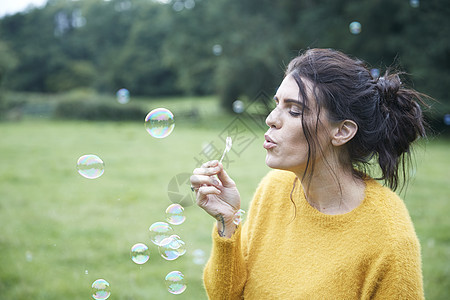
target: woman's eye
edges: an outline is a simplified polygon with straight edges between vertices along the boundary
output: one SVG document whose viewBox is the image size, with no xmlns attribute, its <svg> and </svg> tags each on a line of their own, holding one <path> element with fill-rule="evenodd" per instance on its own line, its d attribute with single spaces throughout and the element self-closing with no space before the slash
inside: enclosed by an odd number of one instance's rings
<svg viewBox="0 0 450 300">
<path fill-rule="evenodd" d="M 299 107 L 295 106 L 291 106 L 289 109 L 289 113 L 293 116 L 296 117 L 301 115 L 301 109 Z"/>
</svg>

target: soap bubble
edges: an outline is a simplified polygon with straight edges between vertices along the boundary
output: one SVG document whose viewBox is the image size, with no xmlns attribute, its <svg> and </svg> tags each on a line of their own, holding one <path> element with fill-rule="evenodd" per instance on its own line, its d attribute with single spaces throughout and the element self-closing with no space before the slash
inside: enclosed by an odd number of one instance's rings
<svg viewBox="0 0 450 300">
<path fill-rule="evenodd" d="M 26 255 L 26 260 L 27 262 L 31 262 L 33 259 L 33 255 L 31 251 L 26 251 L 25 257 Z"/>
<path fill-rule="evenodd" d="M 445 114 L 444 117 L 444 124 L 448 126 L 450 125 L 450 114 Z"/>
<path fill-rule="evenodd" d="M 120 89 L 119 89 L 116 94 L 117 98 L 117 101 L 122 104 L 125 104 L 129 102 L 130 98 L 130 94 L 128 90 L 124 88 Z"/>
<path fill-rule="evenodd" d="M 416 8 L 420 6 L 420 1 L 418 0 L 410 0 L 410 6 L 414 8 Z"/>
<path fill-rule="evenodd" d="M 99 157 L 95 155 L 90 154 L 88 155 L 84 155 L 79 158 L 77 162 L 77 167 L 79 174 L 86 178 L 91 179 L 95 179 L 101 176 L 104 172 L 104 163 Z"/>
<path fill-rule="evenodd" d="M 184 3 L 180 1 L 176 1 L 173 5 L 172 7 L 174 11 L 179 12 L 183 10 L 184 8 Z"/>
<path fill-rule="evenodd" d="M 241 209 L 240 209 L 235 213 L 234 217 L 233 222 L 235 225 L 239 225 L 242 221 L 242 218 L 245 213 L 245 211 Z"/>
<path fill-rule="evenodd" d="M 170 135 L 173 130 L 175 126 L 173 114 L 168 110 L 164 108 L 157 108 L 148 113 L 145 119 L 145 127 L 148 133 L 152 136 L 156 138 L 164 138 Z"/>
<path fill-rule="evenodd" d="M 185 8 L 188 9 L 193 9 L 195 6 L 195 1 L 193 0 L 185 0 L 184 5 Z"/>
<path fill-rule="evenodd" d="M 239 114 L 243 112 L 244 110 L 244 104 L 241 100 L 237 100 L 233 102 L 232 107 L 234 112 Z"/>
<path fill-rule="evenodd" d="M 161 242 L 163 240 L 171 235 L 173 231 L 172 227 L 168 224 L 164 222 L 158 222 L 154 223 L 149 227 L 150 235 L 151 240 L 154 244 L 159 246 Z"/>
<path fill-rule="evenodd" d="M 182 224 L 185 220 L 186 218 L 183 214 L 184 208 L 179 204 L 171 204 L 166 210 L 166 218 L 168 222 L 169 223 L 173 225 L 178 225 Z"/>
<path fill-rule="evenodd" d="M 206 262 L 205 257 L 205 252 L 201 249 L 197 249 L 193 251 L 193 255 L 194 257 L 193 262 L 198 265 L 202 265 Z"/>
<path fill-rule="evenodd" d="M 181 239 L 178 235 L 171 235 L 171 236 L 161 241 L 160 245 L 159 246 L 159 251 L 161 255 L 164 259 L 169 260 L 169 261 L 174 260 L 183 255 L 186 253 L 185 243 Z"/>
<path fill-rule="evenodd" d="M 140 243 L 136 244 L 131 248 L 131 260 L 137 264 L 143 264 L 147 262 L 149 258 L 149 249 L 145 244 Z"/>
<path fill-rule="evenodd" d="M 359 22 L 355 21 L 353 22 L 351 22 L 349 26 L 350 32 L 355 35 L 360 33 L 361 31 L 361 24 Z"/>
<path fill-rule="evenodd" d="M 212 51 L 214 55 L 219 56 L 222 54 L 222 50 L 223 50 L 221 45 L 220 44 L 216 44 L 212 47 Z"/>
<path fill-rule="evenodd" d="M 168 273 L 165 278 L 166 285 L 168 289 L 169 292 L 176 295 L 183 293 L 186 289 L 186 284 L 184 279 L 184 275 L 179 271 L 173 271 L 169 273 Z"/>
<path fill-rule="evenodd" d="M 370 71 L 372 78 L 377 79 L 375 78 L 379 78 L 380 74 L 380 70 L 376 68 L 372 68 Z"/>
<path fill-rule="evenodd" d="M 110 295 L 111 294 L 110 290 L 110 286 L 108 282 L 106 280 L 102 279 L 98 279 L 94 281 L 92 285 L 92 297 L 95 299 L 107 299 Z"/>
<path fill-rule="evenodd" d="M 166 260 L 171 261 L 176 259 L 179 257 L 178 252 L 170 247 L 171 239 L 172 238 L 167 238 L 162 241 L 160 247 L 159 245 L 159 250 L 161 257 L 162 257 Z"/>
<path fill-rule="evenodd" d="M 160 243 L 159 250 L 162 257 L 167 260 L 174 260 L 183 255 L 186 253 L 186 249 L 185 244 L 178 235 L 171 235 L 170 237 L 166 238 Z"/>
</svg>

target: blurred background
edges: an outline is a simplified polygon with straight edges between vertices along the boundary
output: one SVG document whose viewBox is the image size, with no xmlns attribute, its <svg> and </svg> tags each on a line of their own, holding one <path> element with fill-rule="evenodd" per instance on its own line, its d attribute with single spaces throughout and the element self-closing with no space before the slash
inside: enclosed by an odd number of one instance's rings
<svg viewBox="0 0 450 300">
<path fill-rule="evenodd" d="M 265 166 L 262 145 L 264 122 L 272 96 L 282 79 L 285 66 L 300 51 L 315 47 L 334 48 L 366 61 L 375 77 L 391 68 L 405 72 L 404 79 L 408 85 L 434 98 L 424 113 L 430 126 L 429 138 L 416 148 L 416 162 L 411 170 L 412 180 L 402 194 L 409 209 L 422 246 L 426 299 L 447 299 L 450 288 L 449 152 L 450 104 L 450 2 L 443 0 L 246 0 L 40 0 L 34 1 L 1 1 L 0 7 L 0 228 L 0 299 L 92 299 L 91 285 L 97 279 L 105 279 L 110 283 L 111 299 L 206 299 L 201 282 L 202 267 L 210 249 L 211 219 L 193 205 L 186 176 L 202 161 L 221 158 L 226 136 L 233 136 L 234 145 L 224 162 L 240 188 L 245 210 L 259 181 L 269 169 Z M 163 260 L 149 238 L 149 225 L 164 220 L 166 207 L 174 202 L 185 205 L 186 222 L 173 227 L 186 243 L 187 253 L 174 261 Z M 149 135 L 144 126 L 147 113 L 158 107 L 169 109 L 176 119 L 173 133 L 162 139 Z M 84 154 L 97 154 L 104 162 L 104 176 L 87 180 L 76 171 L 77 159 Z M 169 294 L 165 285 L 165 275 L 174 269 L 185 273 L 186 291 L 178 295 Z M 135 264 L 130 257 L 130 247 L 139 242 L 150 246 L 150 259 L 144 265 Z"/>
</svg>

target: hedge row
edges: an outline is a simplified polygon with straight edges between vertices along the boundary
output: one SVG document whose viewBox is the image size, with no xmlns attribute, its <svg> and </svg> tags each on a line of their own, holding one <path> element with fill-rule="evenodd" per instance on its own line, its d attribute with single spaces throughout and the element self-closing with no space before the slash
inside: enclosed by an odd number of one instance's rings
<svg viewBox="0 0 450 300">
<path fill-rule="evenodd" d="M 140 108 L 129 104 L 125 105 L 91 101 L 70 100 L 58 103 L 54 111 L 54 117 L 61 119 L 93 120 L 104 121 L 142 121 L 145 117 L 147 112 Z"/>
</svg>

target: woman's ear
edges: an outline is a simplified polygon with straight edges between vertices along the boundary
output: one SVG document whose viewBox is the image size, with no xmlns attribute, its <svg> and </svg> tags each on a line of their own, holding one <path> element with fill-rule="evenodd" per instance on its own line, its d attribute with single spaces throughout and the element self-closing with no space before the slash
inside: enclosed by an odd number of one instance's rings
<svg viewBox="0 0 450 300">
<path fill-rule="evenodd" d="M 345 120 L 341 122 L 333 129 L 331 138 L 333 139 L 331 141 L 334 146 L 341 146 L 350 141 L 355 135 L 358 129 L 357 125 L 354 121 L 350 120 Z"/>
</svg>

